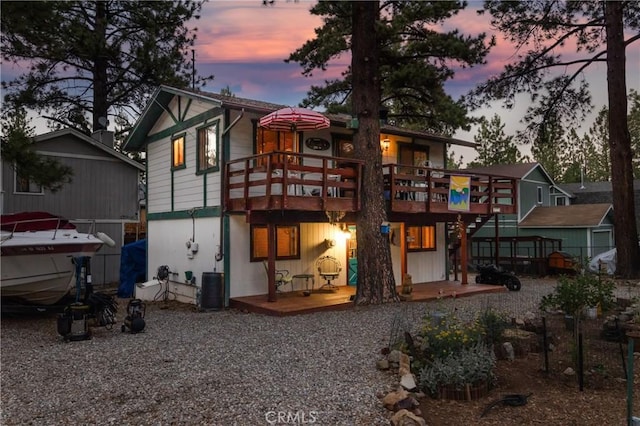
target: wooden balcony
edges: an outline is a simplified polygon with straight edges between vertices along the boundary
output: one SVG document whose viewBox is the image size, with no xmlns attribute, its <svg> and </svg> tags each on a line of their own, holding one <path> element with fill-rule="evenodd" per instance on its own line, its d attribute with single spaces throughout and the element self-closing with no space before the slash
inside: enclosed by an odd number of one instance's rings
<svg viewBox="0 0 640 426">
<path fill-rule="evenodd" d="M 361 206 L 360 193 L 363 161 L 343 158 L 275 151 L 275 152 L 229 161 L 226 167 L 225 202 L 225 211 L 231 212 L 270 211 L 278 210 L 312 212 L 336 211 L 351 212 L 358 212 Z"/>
<path fill-rule="evenodd" d="M 385 164 L 383 168 L 385 197 L 388 202 L 390 213 L 399 213 L 422 214 L 427 213 L 449 215 L 459 213 L 469 215 L 513 214 L 517 212 L 517 179 L 509 177 L 468 173 L 462 170 L 451 170 L 400 165 L 396 164 Z M 470 180 L 470 199 L 468 211 L 460 211 L 450 210 L 449 201 L 451 176 L 468 176 Z"/>
<path fill-rule="evenodd" d="M 285 152 L 274 152 L 229 161 L 226 166 L 224 211 L 231 213 L 300 212 L 307 213 L 306 218 L 314 217 L 313 212 L 340 211 L 348 214 L 358 212 L 361 207 L 361 186 L 364 161 L 343 158 Z M 411 217 L 423 217 L 427 212 L 440 220 L 453 220 L 457 214 L 474 215 L 508 214 L 516 212 L 517 180 L 508 177 L 472 174 L 463 171 L 388 164 L 382 166 L 384 179 L 383 189 L 390 220 L 406 220 Z M 449 209 L 450 179 L 452 175 L 459 176 L 469 176 L 471 184 L 469 210 L 461 212 Z"/>
</svg>

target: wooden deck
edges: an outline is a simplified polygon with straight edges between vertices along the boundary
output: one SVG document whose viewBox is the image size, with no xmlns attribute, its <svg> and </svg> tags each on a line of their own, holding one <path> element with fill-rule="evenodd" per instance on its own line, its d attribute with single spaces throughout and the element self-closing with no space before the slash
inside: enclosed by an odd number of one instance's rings
<svg viewBox="0 0 640 426">
<path fill-rule="evenodd" d="M 352 286 L 339 286 L 332 290 L 313 290 L 309 296 L 305 296 L 301 290 L 278 293 L 276 302 L 268 302 L 266 294 L 253 296 L 231 298 L 229 303 L 231 308 L 256 313 L 274 316 L 287 316 L 334 310 L 348 309 L 354 306 L 352 299 L 355 295 L 356 287 Z M 440 281 L 438 282 L 422 283 L 413 285 L 412 302 L 424 302 L 437 299 L 441 297 L 464 297 L 482 294 L 509 291 L 502 286 L 475 284 L 462 285 L 458 282 L 450 281 Z"/>
</svg>

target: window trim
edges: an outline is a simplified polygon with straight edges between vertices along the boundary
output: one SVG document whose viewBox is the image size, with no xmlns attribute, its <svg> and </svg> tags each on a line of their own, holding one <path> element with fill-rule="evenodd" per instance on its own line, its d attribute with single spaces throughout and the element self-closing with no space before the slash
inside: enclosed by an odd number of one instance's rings
<svg viewBox="0 0 640 426">
<path fill-rule="evenodd" d="M 537 186 L 537 204 L 543 204 L 543 190 L 542 186 Z"/>
<path fill-rule="evenodd" d="M 220 170 L 219 148 L 220 146 L 220 120 L 215 120 L 214 122 L 207 123 L 202 126 L 196 128 L 196 174 L 203 174 L 212 172 L 216 172 Z M 205 168 L 201 168 L 201 158 L 202 154 L 201 145 L 201 131 L 215 126 L 216 127 L 215 158 L 215 165 Z M 207 139 L 207 145 L 208 143 L 208 137 Z"/>
<path fill-rule="evenodd" d="M 420 244 L 420 248 L 410 248 L 408 238 L 406 242 L 406 246 L 407 252 L 430 252 L 437 251 L 437 229 L 435 225 L 421 225 L 419 226 L 407 226 L 407 235 L 410 228 L 419 228 L 420 230 L 419 234 L 421 239 Z M 433 247 L 425 248 L 422 239 L 423 232 L 423 228 L 431 228 L 433 233 Z"/>
<path fill-rule="evenodd" d="M 300 253 L 300 224 L 294 224 L 292 225 L 276 225 L 276 248 L 278 244 L 277 238 L 278 232 L 278 228 L 296 228 L 296 237 L 295 241 L 297 254 L 294 256 L 278 256 L 276 252 L 276 260 L 298 260 L 301 258 Z M 254 256 L 254 230 L 257 228 L 261 228 L 268 229 L 267 225 L 252 224 L 250 227 L 250 262 L 260 262 L 264 260 L 268 260 L 268 256 Z"/>
<path fill-rule="evenodd" d="M 186 169 L 186 132 L 180 134 L 172 136 L 171 141 L 170 158 L 171 170 L 177 170 Z M 180 139 L 183 141 L 182 146 L 182 164 L 175 165 L 174 160 L 174 144 Z"/>
<path fill-rule="evenodd" d="M 44 189 L 43 185 L 39 184 L 37 184 L 39 188 L 39 192 L 31 191 L 26 191 L 28 192 L 18 190 L 18 186 L 19 174 L 15 167 L 14 168 L 14 194 L 19 195 L 44 195 Z M 31 179 L 26 179 L 29 183 L 29 188 L 32 184 Z M 36 186 L 35 181 L 33 184 Z"/>
</svg>

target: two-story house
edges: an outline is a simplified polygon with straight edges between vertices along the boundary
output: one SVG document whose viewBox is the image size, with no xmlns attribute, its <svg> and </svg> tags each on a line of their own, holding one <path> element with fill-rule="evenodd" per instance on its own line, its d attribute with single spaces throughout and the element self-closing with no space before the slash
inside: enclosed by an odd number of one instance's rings
<svg viewBox="0 0 640 426">
<path fill-rule="evenodd" d="M 610 202 L 603 201 L 581 204 L 572 204 L 573 195 L 562 185 L 556 185 L 540 163 L 523 163 L 519 164 L 499 165 L 465 169 L 469 172 L 478 173 L 482 172 L 511 177 L 518 179 L 518 208 L 516 214 L 502 214 L 491 217 L 479 224 L 478 229 L 472 230 L 471 247 L 471 257 L 475 263 L 497 263 L 517 271 L 542 275 L 548 272 L 548 255 L 559 250 L 580 262 L 608 250 L 614 246 L 613 229 L 613 208 Z"/>
<path fill-rule="evenodd" d="M 24 212 L 43 211 L 69 219 L 82 232 L 104 232 L 114 240 L 115 247 L 104 245 L 91 261 L 92 283 L 97 286 L 119 282 L 120 248 L 124 244 L 125 226 L 139 221 L 139 189 L 140 175 L 145 166 L 114 150 L 113 132 L 96 132 L 92 137 L 73 129 L 64 129 L 35 136 L 33 142 L 33 149 L 40 155 L 50 157 L 71 168 L 73 172 L 72 182 L 63 186 L 59 191 L 52 193 L 19 174 L 11 164 L 2 162 L 2 214 Z"/>
<path fill-rule="evenodd" d="M 225 304 L 233 297 L 273 294 L 273 280 L 265 271 L 265 263 L 275 262 L 277 269 L 287 269 L 291 275 L 310 275 L 318 286 L 322 283 L 316 267 L 317 260 L 328 255 L 338 260 L 342 267 L 332 285 L 357 285 L 357 255 L 355 218 L 361 207 L 361 179 L 364 162 L 353 156 L 354 121 L 348 115 L 325 115 L 331 120 L 328 128 L 304 132 L 274 131 L 259 126 L 259 119 L 284 106 L 246 99 L 167 87 L 159 87 L 127 139 L 125 150 L 145 152 L 147 162 L 147 202 L 148 276 L 153 277 L 162 265 L 169 266 L 170 293 L 179 300 L 194 302 L 198 295 L 200 277 L 213 273 L 224 279 Z M 400 283 L 406 273 L 417 283 L 447 280 L 447 222 L 472 223 L 477 216 L 515 211 L 513 195 L 516 180 L 459 172 L 466 192 L 458 188 L 452 201 L 451 172 L 444 169 L 447 144 L 475 145 L 467 142 L 383 124 L 375 142 L 381 144 L 384 184 L 380 189 L 386 197 L 388 224 L 381 224 L 381 232 L 389 232 L 395 282 Z"/>
</svg>

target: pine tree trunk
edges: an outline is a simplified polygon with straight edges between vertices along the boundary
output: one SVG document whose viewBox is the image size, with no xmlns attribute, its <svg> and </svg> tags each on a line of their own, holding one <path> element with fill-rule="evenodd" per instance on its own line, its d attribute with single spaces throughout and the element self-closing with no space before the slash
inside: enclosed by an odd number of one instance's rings
<svg viewBox="0 0 640 426">
<path fill-rule="evenodd" d="M 605 12 L 607 39 L 607 74 L 609 109 L 609 146 L 610 150 L 615 232 L 615 236 L 617 252 L 617 263 L 616 274 L 622 278 L 637 278 L 640 274 L 640 252 L 635 214 L 631 141 L 627 120 L 627 104 L 625 72 L 625 47 L 623 29 L 623 14 L 624 2 L 608 1 L 605 4 Z"/>
<path fill-rule="evenodd" d="M 388 234 L 381 234 L 381 223 L 387 220 L 383 194 L 382 155 L 380 145 L 380 127 L 379 116 L 381 87 L 378 70 L 379 63 L 376 30 L 376 25 L 379 15 L 379 1 L 354 1 L 352 5 L 352 56 L 353 112 L 359 121 L 359 127 L 354 136 L 355 151 L 357 158 L 365 160 L 361 192 L 361 209 L 357 221 L 357 232 L 358 284 L 355 303 L 359 305 L 376 304 L 399 300 L 395 287 Z"/>
</svg>

